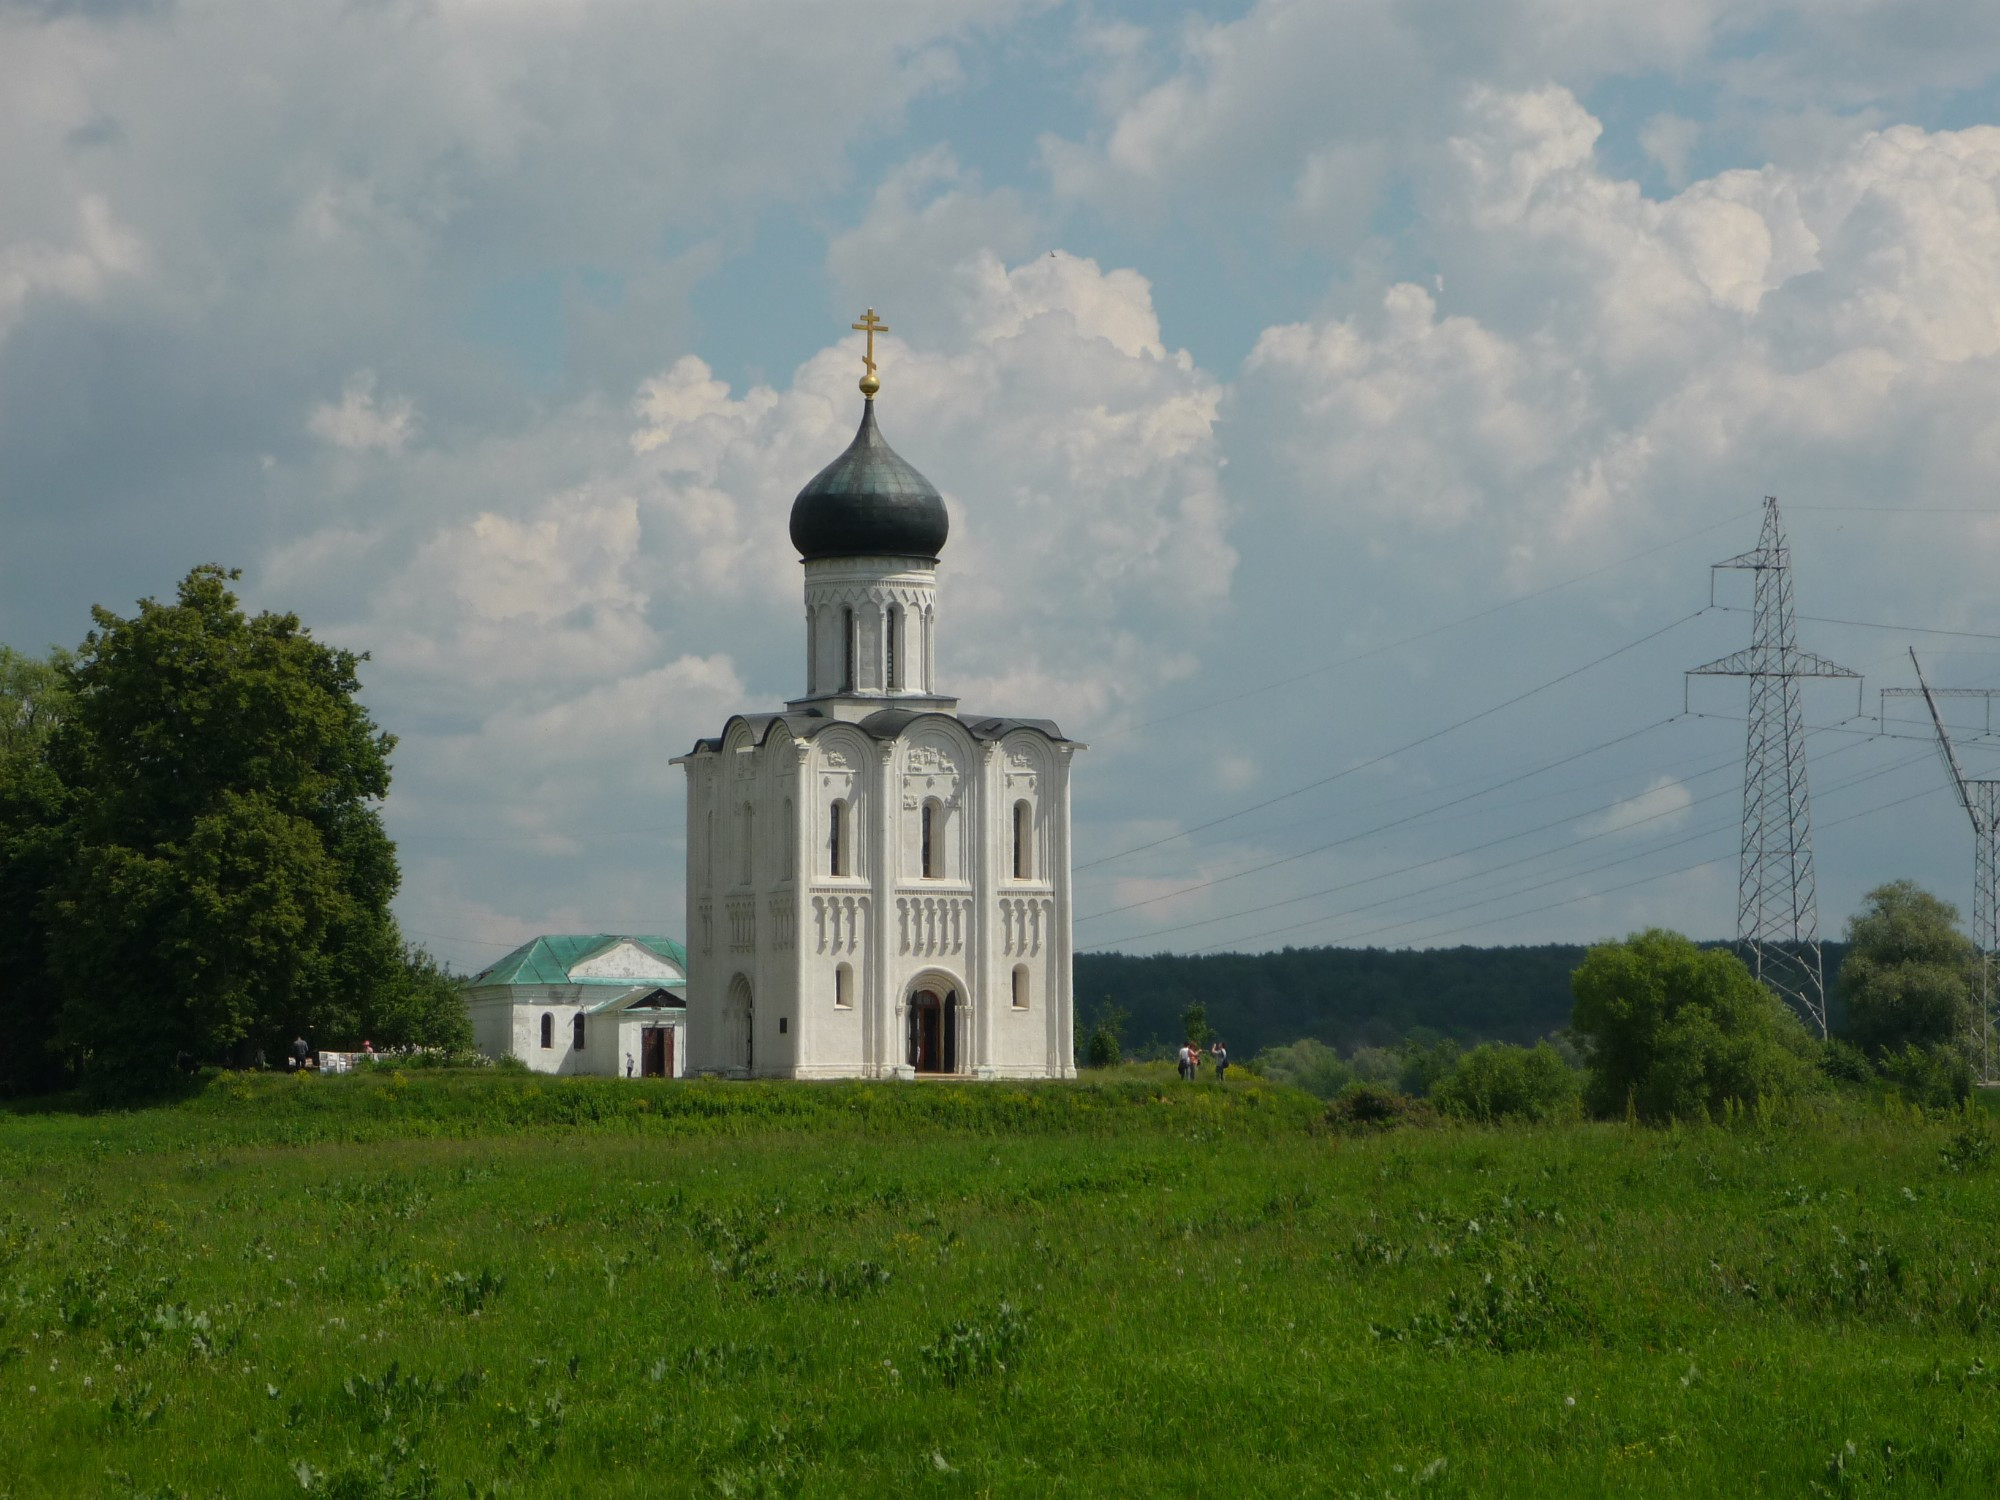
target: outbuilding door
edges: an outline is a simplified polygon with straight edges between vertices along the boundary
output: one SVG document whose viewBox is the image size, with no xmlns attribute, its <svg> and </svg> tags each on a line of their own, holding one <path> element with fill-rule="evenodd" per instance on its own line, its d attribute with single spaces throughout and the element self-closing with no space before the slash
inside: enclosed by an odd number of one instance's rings
<svg viewBox="0 0 2000 1500">
<path fill-rule="evenodd" d="M 674 1076 L 674 1027 L 654 1026 L 642 1029 L 642 1077 L 670 1078 Z"/>
</svg>

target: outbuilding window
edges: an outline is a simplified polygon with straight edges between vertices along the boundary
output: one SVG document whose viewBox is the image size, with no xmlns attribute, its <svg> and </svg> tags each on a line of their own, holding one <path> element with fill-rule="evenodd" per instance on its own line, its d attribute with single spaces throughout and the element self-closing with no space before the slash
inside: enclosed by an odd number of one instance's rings
<svg viewBox="0 0 2000 1500">
<path fill-rule="evenodd" d="M 584 1049 L 586 1038 L 586 1025 L 585 1016 L 580 1013 L 573 1018 L 573 1048 L 580 1051 Z"/>
<path fill-rule="evenodd" d="M 544 1049 L 553 1049 L 553 1017 L 551 1013 L 545 1013 L 541 1018 L 540 1029 L 540 1046 Z"/>
</svg>

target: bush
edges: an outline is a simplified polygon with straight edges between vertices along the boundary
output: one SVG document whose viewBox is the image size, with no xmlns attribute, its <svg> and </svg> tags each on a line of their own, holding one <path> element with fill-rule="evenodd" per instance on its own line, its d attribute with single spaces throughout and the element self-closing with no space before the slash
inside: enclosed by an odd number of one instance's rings
<svg viewBox="0 0 2000 1500">
<path fill-rule="evenodd" d="M 1333 1100 L 1354 1078 L 1354 1072 L 1333 1047 L 1315 1039 L 1306 1038 L 1284 1046 L 1267 1048 L 1254 1059 L 1251 1066 L 1254 1071 L 1273 1082 L 1296 1087 L 1323 1099 Z"/>
<path fill-rule="evenodd" d="M 1086 1038 L 1084 1050 L 1084 1065 L 1093 1068 L 1106 1068 L 1118 1065 L 1121 1060 L 1121 1030 L 1127 1018 L 1125 1012 L 1107 1000 Z"/>
<path fill-rule="evenodd" d="M 1346 1129 L 1384 1129 L 1426 1117 L 1430 1111 L 1426 1104 L 1380 1085 L 1356 1082 L 1343 1089 L 1328 1106 L 1323 1118 L 1327 1124 Z"/>
<path fill-rule="evenodd" d="M 1949 1109 L 1972 1097 L 1973 1069 L 1960 1048 L 1947 1046 L 1929 1047 L 1907 1044 L 1899 1050 L 1885 1054 L 1879 1063 L 1882 1076 L 1896 1086 L 1906 1100 L 1929 1109 Z"/>
<path fill-rule="evenodd" d="M 1953 1042 L 1965 1033 L 1971 1020 L 1978 950 L 1957 928 L 1958 912 L 1952 906 L 1905 880 L 1888 883 L 1868 893 L 1865 908 L 1848 923 L 1850 950 L 1839 975 L 1838 989 L 1846 1005 L 1846 1037 L 1875 1056 L 1898 1052 L 1908 1045 L 1930 1047 Z"/>
<path fill-rule="evenodd" d="M 1460 1047 L 1456 1041 L 1448 1038 L 1428 1038 L 1414 1033 L 1401 1050 L 1397 1081 L 1401 1092 L 1417 1098 L 1429 1097 L 1441 1079 L 1449 1075 L 1460 1059 Z"/>
<path fill-rule="evenodd" d="M 1654 929 L 1624 941 L 1594 946 L 1572 977 L 1574 1028 L 1592 1043 L 1586 1102 L 1598 1115 L 1620 1115 L 1630 1106 L 1644 1120 L 1699 1119 L 1722 1114 L 1731 1103 L 1741 1108 L 1806 1091 L 1818 1085 L 1817 1046 L 1791 1012 L 1731 952 L 1702 949 L 1680 934 Z"/>
<path fill-rule="evenodd" d="M 1482 1044 L 1460 1058 L 1452 1070 L 1433 1089 L 1430 1097 L 1441 1113 L 1484 1122 L 1511 1119 L 1549 1121 L 1574 1119 L 1581 1110 L 1582 1078 L 1549 1043 L 1543 1042 L 1532 1049 L 1501 1043 Z"/>
<path fill-rule="evenodd" d="M 1393 1084 L 1400 1078 L 1404 1066 L 1402 1057 L 1396 1051 L 1378 1047 L 1362 1047 L 1354 1050 L 1347 1061 L 1358 1081 L 1382 1084 Z"/>
<path fill-rule="evenodd" d="M 1866 1055 L 1857 1047 L 1839 1038 L 1830 1038 L 1822 1044 L 1819 1067 L 1827 1077 L 1841 1082 L 1864 1083 L 1875 1077 L 1875 1072 Z"/>
</svg>

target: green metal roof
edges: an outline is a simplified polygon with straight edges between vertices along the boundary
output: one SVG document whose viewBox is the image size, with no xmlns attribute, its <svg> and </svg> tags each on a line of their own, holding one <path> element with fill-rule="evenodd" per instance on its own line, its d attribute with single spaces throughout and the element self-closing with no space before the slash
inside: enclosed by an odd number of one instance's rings
<svg viewBox="0 0 2000 1500">
<path fill-rule="evenodd" d="M 571 977 L 572 968 L 622 942 L 631 941 L 674 965 L 684 975 L 688 964 L 685 946 L 666 937 L 606 934 L 538 935 L 466 982 L 470 986 L 513 984 L 570 984 L 615 986 L 629 989 L 635 985 L 631 977 Z"/>
</svg>

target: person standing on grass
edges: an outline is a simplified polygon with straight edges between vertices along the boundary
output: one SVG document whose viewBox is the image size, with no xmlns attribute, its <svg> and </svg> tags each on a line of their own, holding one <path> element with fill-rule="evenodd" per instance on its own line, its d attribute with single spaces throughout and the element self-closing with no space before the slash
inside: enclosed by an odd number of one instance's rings
<svg viewBox="0 0 2000 1500">
<path fill-rule="evenodd" d="M 1183 1081 L 1190 1081 L 1194 1075 L 1194 1068 L 1192 1048 L 1185 1042 L 1178 1052 L 1179 1068 L 1179 1075 Z"/>
<path fill-rule="evenodd" d="M 1210 1050 L 1216 1069 L 1216 1077 L 1218 1082 L 1224 1081 L 1228 1064 L 1228 1055 L 1226 1047 L 1218 1037 L 1212 1044 Z"/>
</svg>

